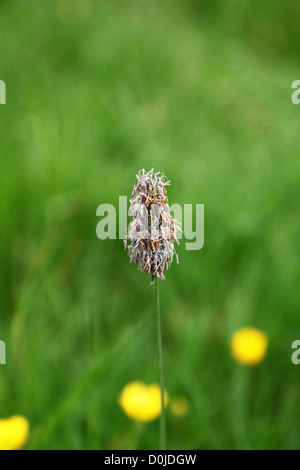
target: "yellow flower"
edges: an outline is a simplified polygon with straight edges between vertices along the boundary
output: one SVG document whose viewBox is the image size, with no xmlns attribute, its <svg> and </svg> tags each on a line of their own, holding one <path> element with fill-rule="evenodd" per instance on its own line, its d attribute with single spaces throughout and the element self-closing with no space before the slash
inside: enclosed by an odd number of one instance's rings
<svg viewBox="0 0 300 470">
<path fill-rule="evenodd" d="M 161 390 L 158 384 L 147 385 L 142 382 L 136 381 L 128 384 L 124 387 L 119 398 L 119 404 L 128 417 L 137 421 L 144 422 L 155 420 L 161 413 Z M 166 406 L 169 400 L 167 392 L 165 392 L 164 397 L 165 404 Z"/>
<path fill-rule="evenodd" d="M 234 358 L 239 362 L 246 365 L 255 365 L 261 362 L 264 358 L 266 353 L 268 342 L 267 336 L 262 331 L 252 327 L 245 327 L 235 332 L 231 340 L 231 351 Z"/>
<path fill-rule="evenodd" d="M 189 402 L 187 398 L 183 396 L 178 396 L 173 398 L 170 404 L 170 409 L 173 414 L 178 417 L 180 417 L 184 416 L 188 413 L 190 406 Z"/>
<path fill-rule="evenodd" d="M 0 450 L 17 450 L 22 448 L 25 444 L 27 440 L 29 432 L 29 424 L 28 420 L 24 417 L 19 415 L 14 415 L 9 418 L 5 419 L 0 419 Z"/>
</svg>

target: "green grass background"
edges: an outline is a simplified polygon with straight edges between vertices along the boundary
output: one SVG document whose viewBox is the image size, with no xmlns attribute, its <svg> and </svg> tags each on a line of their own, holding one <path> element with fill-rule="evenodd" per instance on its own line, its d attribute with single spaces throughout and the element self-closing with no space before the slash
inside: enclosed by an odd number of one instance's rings
<svg viewBox="0 0 300 470">
<path fill-rule="evenodd" d="M 300 203 L 299 108 L 291 103 L 291 83 L 299 78 L 299 1 L 271 2 L 264 0 L 218 0 L 46 1 L 5 0 L 0 2 L 0 79 L 7 83 L 7 104 L 0 107 L 0 338 L 7 343 L 7 364 L 0 366 L 0 417 L 21 413 L 30 420 L 31 434 L 27 449 L 157 449 L 159 445 L 159 421 L 139 426 L 128 419 L 118 405 L 118 397 L 124 385 L 133 380 L 158 382 L 155 303 L 155 294 L 149 278 L 130 265 L 121 240 L 99 240 L 96 236 L 96 207 L 104 202 L 117 205 L 119 195 L 130 196 L 136 173 L 141 168 L 161 170 L 170 178 L 169 203 L 205 203 L 205 247 L 199 251 L 186 251 L 184 239 L 178 249 L 180 264 L 174 265 L 160 285 L 165 367 L 165 384 L 170 396 L 185 395 L 190 401 L 190 414 L 180 419 L 167 412 L 168 448 L 180 449 L 298 449 L 300 442 L 300 412 L 299 381 L 300 367 L 291 363 L 291 342 L 300 337 L 299 308 L 299 209 Z M 265 362 L 250 370 L 233 362 L 227 343 L 235 330 L 248 325 L 260 328 L 269 336 L 269 347 Z"/>
</svg>

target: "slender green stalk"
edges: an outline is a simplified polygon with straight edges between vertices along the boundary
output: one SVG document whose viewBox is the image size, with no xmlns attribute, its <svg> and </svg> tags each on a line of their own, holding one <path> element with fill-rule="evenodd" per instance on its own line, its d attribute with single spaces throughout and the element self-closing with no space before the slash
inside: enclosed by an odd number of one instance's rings
<svg viewBox="0 0 300 470">
<path fill-rule="evenodd" d="M 164 382 L 163 361 L 162 340 L 161 329 L 161 325 L 160 306 L 159 293 L 158 278 L 157 275 L 155 280 L 156 286 L 156 298 L 157 314 L 158 336 L 158 346 L 159 368 L 160 383 L 161 395 L 161 406 L 160 429 L 160 444 L 161 450 L 166 450 L 166 422 L 165 415 L 164 392 Z"/>
</svg>

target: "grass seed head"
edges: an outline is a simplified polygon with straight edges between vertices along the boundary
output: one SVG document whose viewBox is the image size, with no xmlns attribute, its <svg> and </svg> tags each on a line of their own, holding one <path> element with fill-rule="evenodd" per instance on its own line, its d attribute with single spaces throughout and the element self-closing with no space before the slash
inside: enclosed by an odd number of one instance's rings
<svg viewBox="0 0 300 470">
<path fill-rule="evenodd" d="M 138 269 L 150 274 L 153 282 L 156 276 L 164 280 L 164 271 L 170 267 L 175 254 L 177 262 L 179 262 L 178 257 L 175 250 L 174 243 L 179 243 L 176 237 L 176 229 L 180 229 L 176 220 L 171 216 L 167 196 L 166 186 L 170 185 L 170 181 L 160 172 L 154 173 L 153 168 L 147 173 L 143 168 L 136 176 L 137 182 L 132 191 L 132 197 L 130 201 L 130 213 L 131 221 L 128 234 L 125 240 L 125 246 L 128 250 L 130 261 L 138 263 Z"/>
</svg>

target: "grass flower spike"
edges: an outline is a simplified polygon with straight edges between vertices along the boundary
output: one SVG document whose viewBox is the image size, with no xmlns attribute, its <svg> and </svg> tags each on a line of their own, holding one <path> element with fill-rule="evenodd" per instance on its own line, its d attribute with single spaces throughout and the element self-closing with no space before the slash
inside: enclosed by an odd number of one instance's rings
<svg viewBox="0 0 300 470">
<path fill-rule="evenodd" d="M 17 450 L 21 449 L 25 445 L 28 438 L 29 430 L 29 425 L 28 421 L 24 416 L 14 415 L 9 418 L 5 419 L 0 419 L 0 450 Z"/>
<path fill-rule="evenodd" d="M 127 384 L 123 389 L 119 398 L 119 404 L 128 417 L 139 422 L 146 422 L 155 420 L 161 415 L 161 393 L 160 386 L 157 384 L 146 385 L 142 382 L 137 381 Z M 164 396 L 165 406 L 169 400 L 168 395 L 165 391 Z"/>
<path fill-rule="evenodd" d="M 231 340 L 231 351 L 233 356 L 236 360 L 242 364 L 247 365 L 255 365 L 261 362 L 264 358 L 266 353 L 268 342 L 267 336 L 262 331 L 252 327 L 245 327 L 235 332 Z"/>
<path fill-rule="evenodd" d="M 138 183 L 134 186 L 132 194 L 133 196 L 130 202 L 130 215 L 132 219 L 129 232 L 125 241 L 125 248 L 128 248 L 128 253 L 130 258 L 130 262 L 136 262 L 140 270 L 152 275 L 152 283 L 157 275 L 162 280 L 166 279 L 163 272 L 169 268 L 175 255 L 178 263 L 178 257 L 174 247 L 174 243 L 179 243 L 176 237 L 176 229 L 180 229 L 177 223 L 171 215 L 167 197 L 166 186 L 170 185 L 170 181 L 167 180 L 166 176 L 159 172 L 155 173 L 152 168 L 148 173 L 143 169 L 136 175 Z"/>
</svg>

